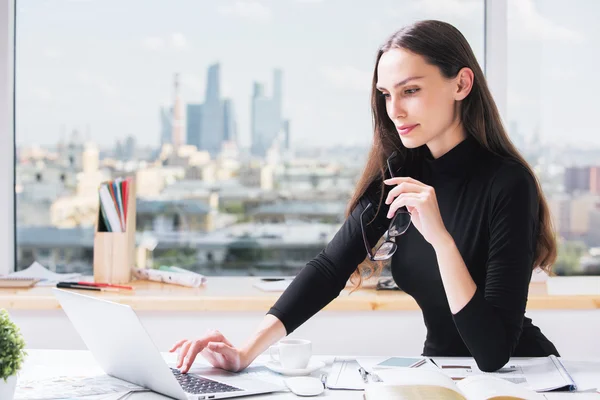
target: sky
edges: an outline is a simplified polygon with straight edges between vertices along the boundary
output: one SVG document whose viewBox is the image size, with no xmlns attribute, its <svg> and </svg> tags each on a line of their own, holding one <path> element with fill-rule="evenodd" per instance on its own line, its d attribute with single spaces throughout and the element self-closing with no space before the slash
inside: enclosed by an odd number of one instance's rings
<svg viewBox="0 0 600 400">
<path fill-rule="evenodd" d="M 16 135 L 17 145 L 51 145 L 76 128 L 103 147 L 113 145 L 117 140 L 133 134 L 141 145 L 157 145 L 160 141 L 159 107 L 172 103 L 173 74 L 181 74 L 183 102 L 203 102 L 208 65 L 221 63 L 221 93 L 233 100 L 241 145 L 250 144 L 250 103 L 253 81 L 263 82 L 270 91 L 274 67 L 283 69 L 283 113 L 290 121 L 292 143 L 322 145 L 367 145 L 371 142 L 370 85 L 377 47 L 391 34 L 403 26 L 422 19 L 439 19 L 454 24 L 466 37 L 483 67 L 483 0 L 82 0 L 18 0 L 16 28 Z M 594 93 L 600 93 L 600 79 L 595 78 L 595 67 L 600 64 L 600 27 L 592 18 L 600 13 L 600 2 L 593 0 L 572 0 L 568 8 L 562 0 L 510 0 L 509 9 L 508 60 L 508 122 L 516 122 L 519 132 L 530 136 L 537 129 L 543 141 L 600 146 L 600 131 L 592 118 L 600 102 Z"/>
</svg>

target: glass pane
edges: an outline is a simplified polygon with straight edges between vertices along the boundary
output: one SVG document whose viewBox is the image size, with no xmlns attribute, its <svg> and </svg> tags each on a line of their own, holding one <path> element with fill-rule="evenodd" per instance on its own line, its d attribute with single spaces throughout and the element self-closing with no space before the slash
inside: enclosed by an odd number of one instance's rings
<svg viewBox="0 0 600 400">
<path fill-rule="evenodd" d="M 114 0 L 92 1 L 30 0 L 18 2 L 16 43 L 17 238 L 18 270 L 30 265 L 33 259 L 58 272 L 92 272 L 94 226 L 99 220 L 98 187 L 101 182 L 121 177 L 135 177 L 137 184 L 137 244 L 155 243 L 153 250 L 137 252 L 141 266 L 178 266 L 210 275 L 294 275 L 324 248 L 344 221 L 344 213 L 372 141 L 370 86 L 376 51 L 385 38 L 403 26 L 421 19 L 440 19 L 452 23 L 465 34 L 483 66 L 483 0 L 444 1 L 380 0 L 368 2 L 326 1 L 236 1 L 186 0 L 176 1 Z"/>
<path fill-rule="evenodd" d="M 597 112 L 600 102 L 596 94 L 600 91 L 600 80 L 596 79 L 596 67 L 600 61 L 600 28 L 595 17 L 600 14 L 600 2 L 592 0 L 575 0 L 568 4 L 561 0 L 509 1 L 508 58 L 508 123 L 510 136 L 537 172 L 548 200 L 559 241 L 559 258 L 553 269 L 558 275 L 600 274 L 600 137 L 597 133 Z"/>
</svg>

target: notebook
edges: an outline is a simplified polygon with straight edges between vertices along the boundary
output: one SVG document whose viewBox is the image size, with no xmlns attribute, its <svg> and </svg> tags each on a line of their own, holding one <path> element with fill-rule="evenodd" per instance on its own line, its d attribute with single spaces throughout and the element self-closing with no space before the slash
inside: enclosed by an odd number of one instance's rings
<svg viewBox="0 0 600 400">
<path fill-rule="evenodd" d="M 34 278 L 22 277 L 0 276 L 0 288 L 26 288 L 34 286 L 41 279 Z"/>
<path fill-rule="evenodd" d="M 416 399 L 463 400 L 511 400 L 515 399 L 530 400 L 544 400 L 544 396 L 530 389 L 499 378 L 487 375 L 473 375 L 459 381 L 454 381 L 449 377 L 441 372 L 433 370 L 413 369 L 405 369 L 400 374 L 397 370 L 392 374 L 385 374 L 384 383 L 374 383 L 366 385 L 364 395 L 365 400 L 409 400 Z"/>
</svg>

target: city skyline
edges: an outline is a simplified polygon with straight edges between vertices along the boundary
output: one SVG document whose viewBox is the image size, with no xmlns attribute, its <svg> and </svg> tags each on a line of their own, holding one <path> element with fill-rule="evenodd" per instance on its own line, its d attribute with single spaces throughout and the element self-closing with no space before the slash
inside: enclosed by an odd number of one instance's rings
<svg viewBox="0 0 600 400">
<path fill-rule="evenodd" d="M 46 2 L 32 1 L 17 7 L 16 140 L 18 145 L 53 144 L 60 141 L 60 131 L 90 127 L 92 139 L 105 148 L 132 134 L 140 146 L 157 145 L 161 139 L 160 108 L 172 106 L 172 75 L 180 73 L 182 98 L 185 104 L 201 102 L 206 89 L 204 73 L 211 64 L 221 63 L 223 98 L 231 98 L 241 146 L 250 146 L 252 82 L 270 82 L 273 69 L 284 70 L 283 115 L 292 121 L 292 143 L 310 142 L 316 145 L 368 145 L 372 137 L 369 97 L 369 87 L 376 49 L 388 35 L 402 26 L 419 19 L 436 18 L 450 22 L 464 33 L 481 65 L 483 52 L 483 0 L 423 1 L 408 2 L 380 1 L 377 7 L 357 3 L 343 20 L 336 17 L 340 1 L 262 1 L 182 2 L 176 10 L 171 3 L 113 2 L 55 0 Z M 507 125 L 515 120 L 525 135 L 538 130 L 542 141 L 576 145 L 600 145 L 600 135 L 594 135 L 592 118 L 597 102 L 591 95 L 600 83 L 585 79 L 600 56 L 585 49 L 600 38 L 600 30 L 591 20 L 593 13 L 576 13 L 577 7 L 561 7 L 558 1 L 537 1 L 509 2 L 509 25 L 508 70 L 509 84 Z M 299 21 L 311 20 L 311 29 L 307 31 Z M 146 8 L 145 18 L 139 18 L 137 11 L 142 6 Z M 600 7 L 598 3 L 590 3 L 587 8 Z M 105 28 L 107 18 L 111 19 L 110 29 Z"/>
</svg>

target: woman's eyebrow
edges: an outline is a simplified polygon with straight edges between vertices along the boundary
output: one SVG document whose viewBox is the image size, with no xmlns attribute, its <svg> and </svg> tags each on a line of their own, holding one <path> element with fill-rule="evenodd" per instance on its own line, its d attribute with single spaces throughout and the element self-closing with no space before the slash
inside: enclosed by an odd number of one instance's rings
<svg viewBox="0 0 600 400">
<path fill-rule="evenodd" d="M 400 86 L 404 85 L 410 81 L 424 78 L 424 76 L 413 76 L 415 77 L 410 77 L 403 80 L 399 82 L 394 85 L 394 88 L 400 87 Z M 378 84 L 376 85 L 376 89 L 380 90 L 386 90 L 386 89 Z"/>
</svg>

